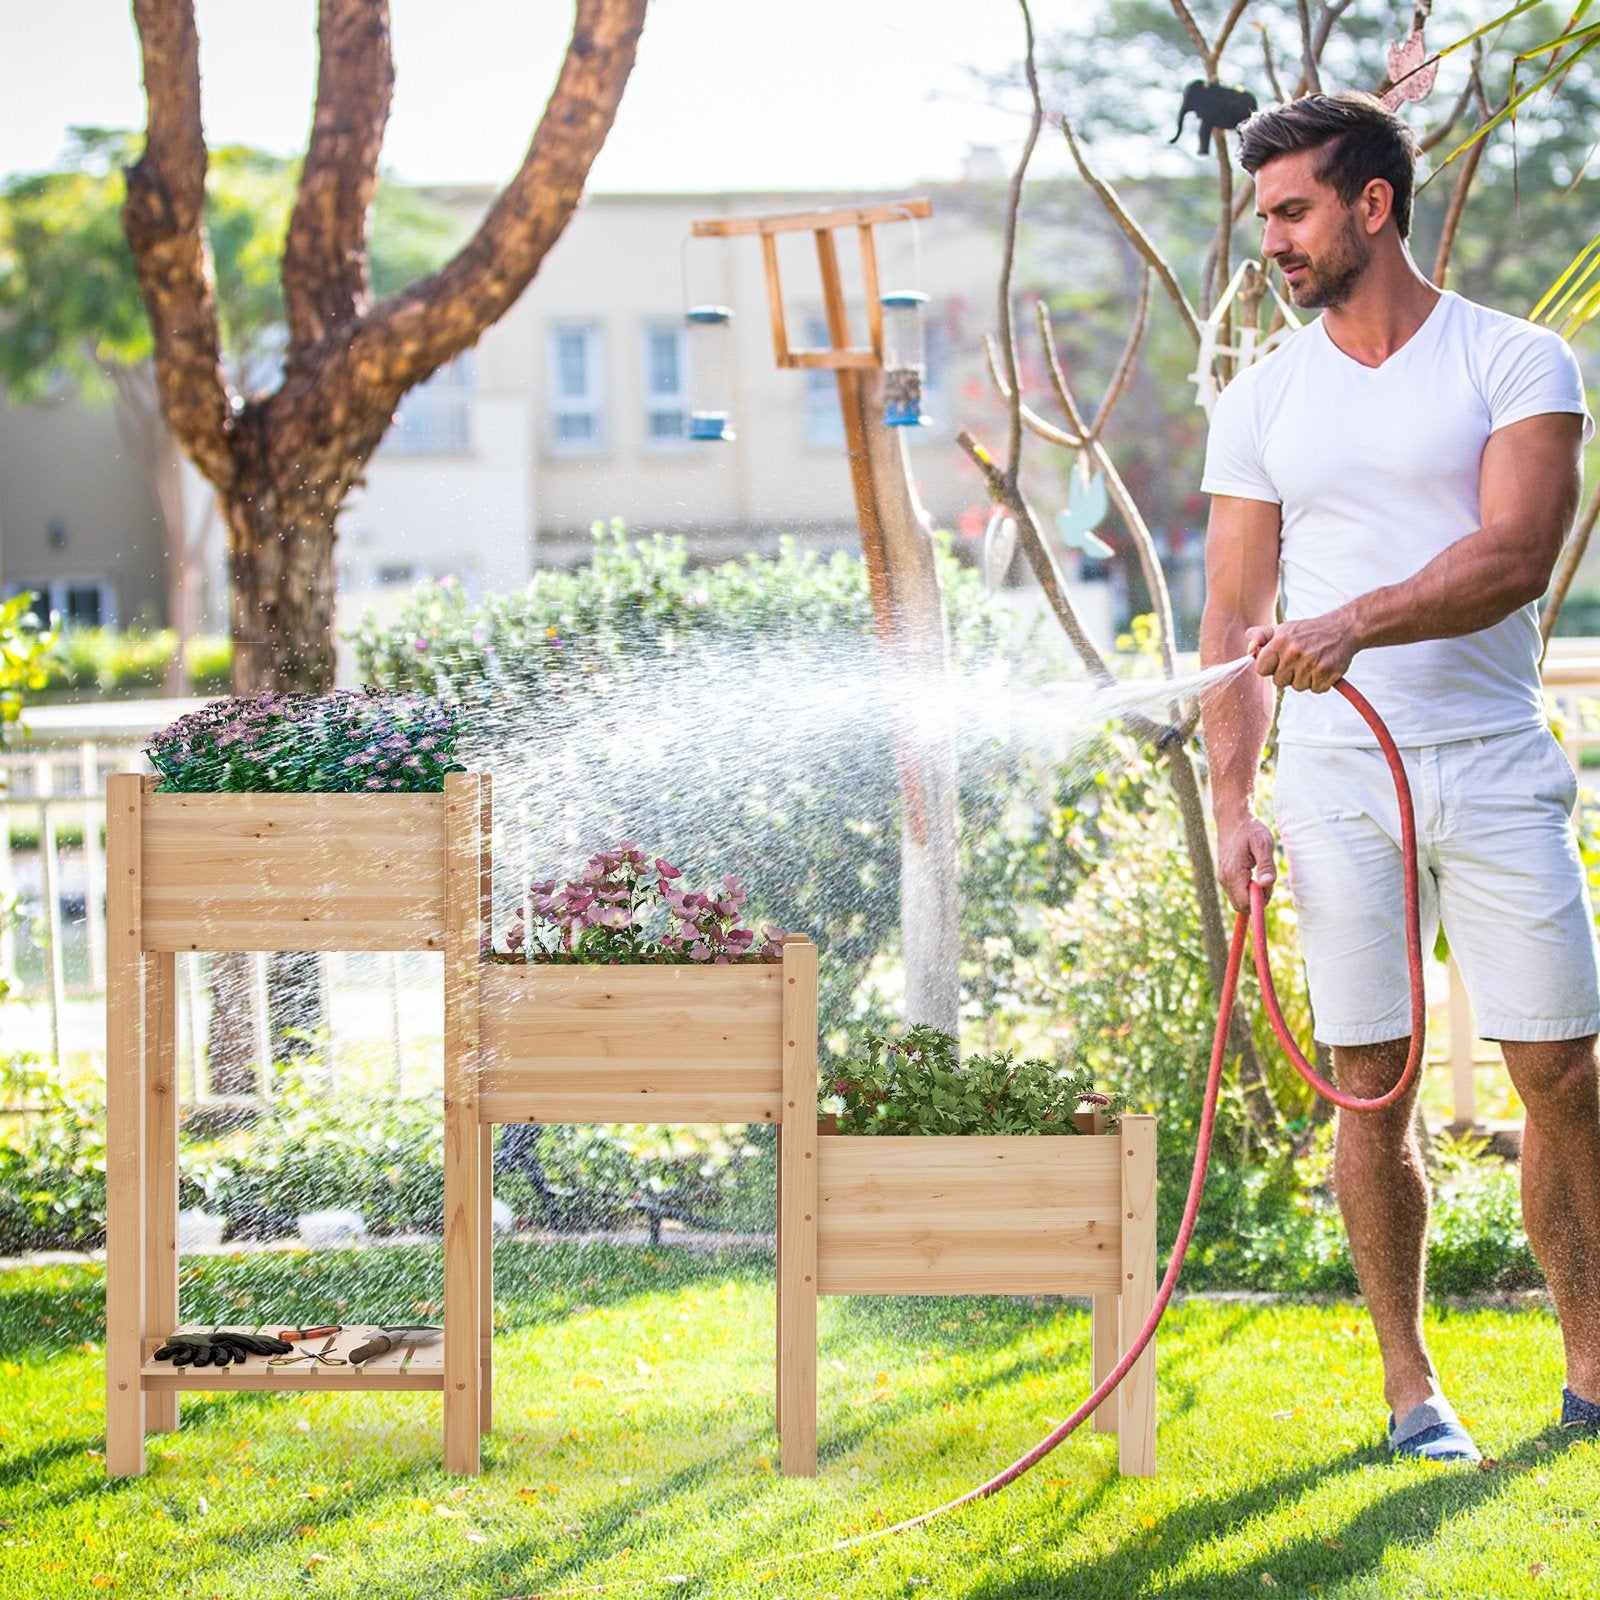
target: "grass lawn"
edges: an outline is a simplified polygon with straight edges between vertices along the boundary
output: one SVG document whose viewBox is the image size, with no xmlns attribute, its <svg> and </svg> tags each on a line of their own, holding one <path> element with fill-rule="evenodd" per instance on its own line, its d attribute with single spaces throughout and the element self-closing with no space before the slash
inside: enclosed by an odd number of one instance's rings
<svg viewBox="0 0 1600 1600">
<path fill-rule="evenodd" d="M 1006 1493 L 904 1537 L 774 1567 L 770 1559 L 896 1520 L 959 1493 L 1011 1460 L 1075 1405 L 1087 1388 L 1088 1312 L 1075 1304 L 978 1299 L 823 1302 L 819 1478 L 788 1482 L 776 1476 L 771 1413 L 771 1257 L 599 1246 L 501 1245 L 496 1421 L 479 1480 L 453 1480 L 440 1472 L 437 1396 L 186 1396 L 180 1433 L 152 1438 L 147 1476 L 111 1484 L 103 1477 L 102 1273 L 95 1267 L 46 1267 L 0 1274 L 0 1597 L 316 1598 L 495 1600 L 534 1593 L 802 1597 L 1294 1596 L 1592 1596 L 1600 1584 L 1600 1441 L 1572 1439 L 1553 1425 L 1560 1378 L 1557 1330 L 1543 1311 L 1437 1311 L 1430 1334 L 1457 1404 L 1497 1464 L 1485 1471 L 1390 1465 L 1382 1454 L 1375 1345 L 1354 1306 L 1188 1302 L 1169 1314 L 1160 1342 L 1159 1476 L 1120 1480 L 1113 1437 L 1079 1434 Z M 395 1249 L 317 1258 L 294 1254 L 219 1257 L 191 1263 L 183 1292 L 186 1316 L 312 1320 L 346 1304 L 351 1320 L 404 1315 L 439 1292 L 439 1252 Z"/>
</svg>

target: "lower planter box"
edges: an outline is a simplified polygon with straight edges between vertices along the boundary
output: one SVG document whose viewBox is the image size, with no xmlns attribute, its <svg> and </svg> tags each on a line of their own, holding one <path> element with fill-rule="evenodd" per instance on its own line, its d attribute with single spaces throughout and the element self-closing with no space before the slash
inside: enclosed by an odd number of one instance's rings
<svg viewBox="0 0 1600 1600">
<path fill-rule="evenodd" d="M 1095 1137 L 895 1137 L 820 1135 L 817 1144 L 816 1294 L 934 1294 L 1085 1295 L 1093 1298 L 1093 1370 L 1096 1383 L 1112 1369 L 1150 1313 L 1155 1291 L 1155 1118 L 1125 1115 L 1115 1131 Z M 1097 1431 L 1118 1431 L 1120 1468 L 1125 1475 L 1148 1475 L 1155 1470 L 1153 1341 L 1094 1420 Z"/>
</svg>

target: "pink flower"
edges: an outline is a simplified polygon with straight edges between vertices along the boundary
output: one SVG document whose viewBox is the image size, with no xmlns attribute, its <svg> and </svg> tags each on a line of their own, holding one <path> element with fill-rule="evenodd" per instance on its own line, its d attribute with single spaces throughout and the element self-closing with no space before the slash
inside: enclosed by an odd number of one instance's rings
<svg viewBox="0 0 1600 1600">
<path fill-rule="evenodd" d="M 665 859 L 657 857 L 653 863 L 658 876 L 663 882 L 663 889 L 666 893 L 666 880 L 675 880 L 681 877 L 681 871 Z"/>
</svg>

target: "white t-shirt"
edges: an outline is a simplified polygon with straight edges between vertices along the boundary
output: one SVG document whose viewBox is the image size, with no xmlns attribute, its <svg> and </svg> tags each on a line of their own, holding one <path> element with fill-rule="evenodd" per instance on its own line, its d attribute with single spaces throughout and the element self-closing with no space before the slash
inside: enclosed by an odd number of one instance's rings
<svg viewBox="0 0 1600 1600">
<path fill-rule="evenodd" d="M 1491 432 L 1547 412 L 1580 414 L 1591 433 L 1579 367 L 1565 342 L 1552 332 L 1445 291 L 1417 332 L 1379 368 L 1367 368 L 1337 349 L 1319 318 L 1234 379 L 1220 395 L 1211 421 L 1203 490 L 1282 505 L 1280 572 L 1287 618 L 1318 616 L 1374 589 L 1408 579 L 1450 545 L 1479 528 L 1480 457 Z M 1473 635 L 1362 650 L 1351 663 L 1349 681 L 1368 697 L 1401 747 L 1514 731 L 1543 724 L 1537 609 L 1532 603 Z M 1282 741 L 1318 745 L 1373 745 L 1366 723 L 1337 695 L 1292 692 L 1284 697 L 1279 728 Z"/>
</svg>

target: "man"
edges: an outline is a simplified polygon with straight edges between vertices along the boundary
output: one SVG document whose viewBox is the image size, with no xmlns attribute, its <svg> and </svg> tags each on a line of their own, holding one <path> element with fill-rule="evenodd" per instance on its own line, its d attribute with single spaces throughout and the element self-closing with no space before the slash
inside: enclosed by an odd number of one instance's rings
<svg viewBox="0 0 1600 1600">
<path fill-rule="evenodd" d="M 1576 362 L 1556 335 L 1434 288 L 1407 251 L 1416 146 L 1404 124 L 1367 95 L 1313 95 L 1254 115 L 1240 130 L 1240 162 L 1254 174 L 1266 256 L 1281 269 L 1294 303 L 1323 315 L 1228 385 L 1214 412 L 1203 488 L 1212 495 L 1201 659 L 1210 665 L 1254 654 L 1254 665 L 1209 697 L 1205 719 L 1222 883 L 1235 906 L 1246 906 L 1250 881 L 1273 883 L 1273 835 L 1252 814 L 1253 787 L 1278 687 L 1283 689 L 1274 815 L 1285 842 L 1317 1028 L 1346 1091 L 1375 1098 L 1397 1082 L 1410 1042 L 1397 801 L 1384 759 L 1365 724 L 1331 687 L 1349 671 L 1401 746 L 1417 804 L 1424 942 L 1440 916 L 1487 1037 L 1498 1039 L 1527 1114 L 1521 1166 L 1525 1224 L 1561 1317 L 1567 1376 L 1561 1419 L 1569 1427 L 1600 1426 L 1600 1127 L 1594 1046 L 1600 1018 L 1593 921 L 1570 824 L 1575 778 L 1546 726 L 1539 680 L 1536 611 L 1576 508 L 1587 416 Z M 1397 1455 L 1476 1461 L 1479 1452 L 1444 1396 L 1424 1341 L 1421 1316 L 1428 1190 L 1413 1118 L 1417 1088 L 1384 1112 L 1340 1113 L 1334 1183 L 1382 1357 L 1392 1448 Z M 1286 621 L 1274 625 L 1281 570 Z"/>
</svg>

